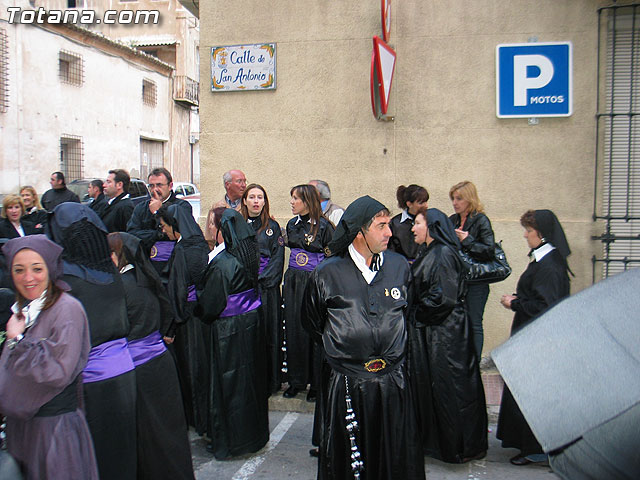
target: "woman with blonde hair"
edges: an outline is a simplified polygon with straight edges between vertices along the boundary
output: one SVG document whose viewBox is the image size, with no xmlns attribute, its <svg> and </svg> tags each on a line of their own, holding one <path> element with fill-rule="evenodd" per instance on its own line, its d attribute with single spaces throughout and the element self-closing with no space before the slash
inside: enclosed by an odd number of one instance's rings
<svg viewBox="0 0 640 480">
<path fill-rule="evenodd" d="M 37 233 L 40 233 L 31 222 L 23 221 L 23 216 L 25 213 L 25 207 L 21 197 L 18 195 L 12 194 L 4 197 L 2 204 L 2 210 L 0 224 L 0 238 L 16 238 Z"/>
<path fill-rule="evenodd" d="M 38 195 L 34 187 L 29 185 L 20 187 L 19 193 L 23 201 L 25 208 L 25 213 L 22 219 L 29 221 L 39 233 L 43 233 L 47 218 L 47 212 L 41 206 Z"/>
<path fill-rule="evenodd" d="M 33 186 L 27 185 L 20 188 L 19 193 L 25 205 L 26 214 L 31 214 L 36 212 L 42 209 L 37 192 Z"/>
<path fill-rule="evenodd" d="M 455 232 L 461 244 L 463 251 L 479 262 L 488 261 L 493 258 L 495 245 L 493 232 L 490 220 L 485 214 L 475 186 L 471 181 L 463 181 L 451 187 L 449 194 L 455 213 L 449 217 L 455 228 Z M 479 360 L 482 356 L 483 340 L 483 315 L 490 289 L 488 283 L 469 283 L 465 299 L 467 310 L 473 331 L 474 345 Z"/>
</svg>

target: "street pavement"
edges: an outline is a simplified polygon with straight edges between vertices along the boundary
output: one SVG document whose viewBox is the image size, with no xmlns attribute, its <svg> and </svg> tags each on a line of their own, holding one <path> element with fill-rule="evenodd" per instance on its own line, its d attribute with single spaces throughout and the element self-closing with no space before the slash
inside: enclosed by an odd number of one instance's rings
<svg viewBox="0 0 640 480">
<path fill-rule="evenodd" d="M 297 412 L 277 410 L 271 408 L 269 418 L 271 435 L 268 444 L 255 454 L 238 457 L 224 461 L 218 461 L 206 451 L 205 440 L 193 432 L 190 433 L 193 462 L 197 480 L 228 480 L 286 479 L 311 480 L 316 479 L 317 460 L 309 455 L 313 416 L 308 408 Z M 460 480 L 559 480 L 557 476 L 547 467 L 532 465 L 518 467 L 510 464 L 508 460 L 519 452 L 514 449 L 503 449 L 495 436 L 496 424 L 490 423 L 489 448 L 487 456 L 483 459 L 460 465 L 448 464 L 425 457 L 425 470 L 427 479 Z"/>
</svg>

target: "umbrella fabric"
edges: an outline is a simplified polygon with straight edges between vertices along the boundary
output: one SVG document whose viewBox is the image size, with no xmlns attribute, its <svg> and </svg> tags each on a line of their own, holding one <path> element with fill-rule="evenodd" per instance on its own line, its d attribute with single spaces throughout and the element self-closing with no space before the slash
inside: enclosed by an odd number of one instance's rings
<svg viewBox="0 0 640 480">
<path fill-rule="evenodd" d="M 637 316 L 640 309 L 640 269 L 634 269 L 603 281 L 561 302 L 492 352 L 492 357 L 536 437 L 546 452 L 557 451 L 636 406 L 640 401 L 640 323 Z M 636 446 L 640 435 L 636 433 Z"/>
</svg>

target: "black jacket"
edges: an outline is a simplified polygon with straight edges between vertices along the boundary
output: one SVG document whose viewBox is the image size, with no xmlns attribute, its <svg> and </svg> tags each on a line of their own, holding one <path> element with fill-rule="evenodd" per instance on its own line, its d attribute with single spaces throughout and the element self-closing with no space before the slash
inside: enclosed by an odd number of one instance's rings
<svg viewBox="0 0 640 480">
<path fill-rule="evenodd" d="M 42 209 L 38 210 L 36 207 L 32 207 L 31 211 L 28 211 L 22 216 L 21 221 L 23 223 L 30 223 L 36 233 L 44 233 L 44 229 L 48 220 L 48 214 L 46 210 Z"/>
<path fill-rule="evenodd" d="M 518 281 L 516 292 L 516 299 L 511 302 L 511 308 L 515 313 L 512 326 L 512 334 L 528 324 L 547 310 L 556 303 L 569 295 L 570 291 L 570 283 L 564 259 L 556 248 L 543 257 L 540 262 L 532 261 Z"/>
<path fill-rule="evenodd" d="M 8 218 L 2 218 L 0 221 L 0 238 L 6 238 L 11 239 L 20 237 L 18 232 Z M 41 229 L 37 229 L 34 224 L 28 221 L 25 221 L 23 216 L 20 222 L 26 236 L 39 233 L 42 233 Z"/>
<path fill-rule="evenodd" d="M 105 195 L 102 193 L 100 193 L 97 198 L 94 199 L 89 205 L 90 208 L 95 211 L 98 215 L 98 216 L 102 216 L 102 213 L 107 206 L 108 204 Z"/>
<path fill-rule="evenodd" d="M 80 203 L 79 197 L 65 186 L 61 189 L 50 189 L 44 193 L 41 199 L 41 203 L 44 209 L 50 212 L 58 205 L 65 202 L 73 202 Z"/>
<path fill-rule="evenodd" d="M 123 193 L 114 198 L 110 205 L 107 200 L 107 202 L 101 214 L 99 214 L 109 232 L 122 232 L 126 231 L 128 223 L 132 215 L 134 208 L 134 206 L 130 198 L 127 197 L 128 193 Z"/>
<path fill-rule="evenodd" d="M 401 222 L 402 212 L 392 218 L 389 225 L 392 232 L 392 236 L 389 241 L 388 245 L 388 249 L 404 256 L 407 260 L 411 261 L 415 259 L 418 250 L 418 246 L 414 240 L 414 236 L 411 230 L 414 224 L 413 219 L 408 218 L 403 222 Z"/>
<path fill-rule="evenodd" d="M 463 251 L 478 261 L 486 261 L 491 260 L 494 256 L 495 241 L 491 223 L 487 216 L 483 213 L 477 213 L 467 217 L 465 224 L 461 229 L 469 233 L 467 237 L 461 242 Z M 460 228 L 460 214 L 454 214 L 449 217 L 455 228 Z"/>
</svg>

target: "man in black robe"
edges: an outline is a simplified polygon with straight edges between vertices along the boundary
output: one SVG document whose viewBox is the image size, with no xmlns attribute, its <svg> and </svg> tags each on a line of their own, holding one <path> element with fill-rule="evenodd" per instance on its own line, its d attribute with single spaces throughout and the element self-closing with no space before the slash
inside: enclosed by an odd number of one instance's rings
<svg viewBox="0 0 640 480">
<path fill-rule="evenodd" d="M 392 252 L 385 252 L 391 234 L 389 212 L 381 203 L 367 195 L 354 201 L 346 210 L 328 248 L 333 256 L 316 267 L 308 284 L 303 305 L 303 324 L 312 337 L 322 345 L 327 363 L 322 377 L 321 394 L 322 436 L 320 444 L 318 479 L 366 478 L 371 479 L 424 479 L 424 462 L 405 361 L 407 337 L 404 315 L 407 304 L 407 284 L 409 280 L 409 265 L 403 257 Z"/>
</svg>

